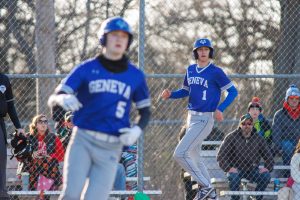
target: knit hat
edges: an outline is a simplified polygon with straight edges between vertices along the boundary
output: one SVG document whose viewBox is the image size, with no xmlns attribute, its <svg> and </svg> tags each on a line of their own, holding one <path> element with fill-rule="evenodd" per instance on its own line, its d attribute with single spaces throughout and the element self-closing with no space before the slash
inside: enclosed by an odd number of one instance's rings
<svg viewBox="0 0 300 200">
<path fill-rule="evenodd" d="M 239 122 L 239 126 L 244 122 L 249 119 L 249 120 L 253 121 L 253 120 L 250 114 L 248 113 L 242 116 L 241 117 Z"/>
<path fill-rule="evenodd" d="M 258 97 L 253 97 L 251 101 L 252 102 L 249 102 L 248 106 L 248 110 L 249 112 L 250 108 L 255 107 L 259 108 L 260 111 L 262 111 L 262 106 L 260 100 L 260 98 Z"/>
<path fill-rule="evenodd" d="M 287 101 L 289 96 L 296 96 L 300 97 L 300 92 L 296 85 L 293 84 L 291 85 L 290 86 L 286 92 L 285 101 Z"/>
</svg>

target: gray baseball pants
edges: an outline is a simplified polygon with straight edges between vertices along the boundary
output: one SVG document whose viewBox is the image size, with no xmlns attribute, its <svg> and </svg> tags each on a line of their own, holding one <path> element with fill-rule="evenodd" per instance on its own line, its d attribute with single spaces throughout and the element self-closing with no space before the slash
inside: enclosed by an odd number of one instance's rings
<svg viewBox="0 0 300 200">
<path fill-rule="evenodd" d="M 174 159 L 178 162 L 181 167 L 189 173 L 190 173 L 194 180 L 198 182 L 201 186 L 206 187 L 211 187 L 210 176 L 206 167 L 200 156 L 201 150 L 201 144 L 207 136 L 211 133 L 213 126 L 214 122 L 213 113 L 211 112 L 192 114 L 189 112 L 186 124 L 187 128 L 186 133 L 177 146 L 173 155 Z"/>
<path fill-rule="evenodd" d="M 65 157 L 64 169 L 63 178 L 64 176 L 63 192 L 59 199 L 70 200 L 77 200 L 81 199 L 88 200 L 94 200 L 96 199 L 107 200 L 113 185 L 116 174 L 118 162 L 121 154 L 122 146 L 120 141 L 112 143 L 100 140 L 93 136 L 87 134 L 85 130 L 75 127 L 72 134 L 69 145 L 68 145 Z"/>
</svg>

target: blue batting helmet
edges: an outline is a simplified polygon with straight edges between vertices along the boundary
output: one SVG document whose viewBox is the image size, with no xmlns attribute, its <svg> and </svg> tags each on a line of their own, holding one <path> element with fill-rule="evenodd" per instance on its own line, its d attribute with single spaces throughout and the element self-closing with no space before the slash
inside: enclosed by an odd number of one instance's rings
<svg viewBox="0 0 300 200">
<path fill-rule="evenodd" d="M 210 50 L 209 54 L 209 58 L 213 58 L 214 48 L 213 50 L 212 44 L 210 40 L 206 38 L 200 38 L 202 39 L 198 39 L 194 42 L 193 51 L 194 57 L 197 61 L 198 57 L 197 49 L 201 47 L 208 47 Z"/>
<path fill-rule="evenodd" d="M 100 28 L 99 35 L 100 44 L 103 46 L 107 45 L 106 44 L 106 35 L 111 32 L 114 31 L 123 31 L 129 34 L 129 39 L 127 49 L 128 49 L 133 39 L 133 35 L 130 27 L 128 23 L 121 17 L 117 16 L 118 17 L 112 17 L 107 19 L 102 23 Z"/>
</svg>

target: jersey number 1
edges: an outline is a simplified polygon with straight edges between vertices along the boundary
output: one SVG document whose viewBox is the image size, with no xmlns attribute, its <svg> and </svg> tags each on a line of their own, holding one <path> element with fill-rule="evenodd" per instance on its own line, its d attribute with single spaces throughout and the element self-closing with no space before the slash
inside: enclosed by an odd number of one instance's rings
<svg viewBox="0 0 300 200">
<path fill-rule="evenodd" d="M 206 90 L 203 90 L 203 93 L 202 100 L 206 100 Z"/>
<path fill-rule="evenodd" d="M 118 118 L 122 118 L 123 117 L 125 112 L 126 102 L 122 101 L 119 101 L 117 105 L 116 113 L 116 117 Z"/>
</svg>

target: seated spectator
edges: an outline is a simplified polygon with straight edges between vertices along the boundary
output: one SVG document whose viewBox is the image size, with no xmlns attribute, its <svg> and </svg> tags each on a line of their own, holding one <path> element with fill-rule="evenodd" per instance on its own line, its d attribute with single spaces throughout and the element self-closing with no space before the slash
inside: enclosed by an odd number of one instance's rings
<svg viewBox="0 0 300 200">
<path fill-rule="evenodd" d="M 229 184 L 230 190 L 235 191 L 239 191 L 240 183 L 242 178 L 245 178 L 253 182 L 257 183 L 256 191 L 264 191 L 269 183 L 271 178 L 270 173 L 273 169 L 274 162 L 271 150 L 268 146 L 266 141 L 256 133 L 256 131 L 253 127 L 253 120 L 248 112 L 247 114 L 241 116 L 238 128 L 226 136 L 219 149 L 217 156 L 217 160 L 222 170 L 227 173 Z M 265 161 L 264 168 L 259 168 L 261 157 Z M 238 200 L 240 196 L 232 196 L 231 199 L 234 200 Z M 260 196 L 257 196 L 256 200 L 260 200 L 264 197 Z"/>
<path fill-rule="evenodd" d="M 59 165 L 59 162 L 63 161 L 64 155 L 64 149 L 62 144 L 58 137 L 53 133 L 50 132 L 48 125 L 48 120 L 46 116 L 41 114 L 34 117 L 31 124 L 29 126 L 30 131 L 27 135 L 29 142 L 32 146 L 33 151 L 32 158 L 22 161 L 22 165 L 18 166 L 22 169 L 18 169 L 19 173 L 25 172 L 29 172 L 29 190 L 36 190 L 37 188 L 39 179 L 52 179 L 53 181 L 51 188 L 53 190 L 57 189 L 62 183 L 62 177 L 58 169 Z"/>
<path fill-rule="evenodd" d="M 282 159 L 284 165 L 289 165 L 292 157 L 295 150 L 296 145 L 300 136 L 300 103 L 299 105 L 300 99 L 300 91 L 295 85 L 291 85 L 289 89 L 286 92 L 285 100 L 283 104 L 283 108 L 277 111 L 274 116 L 272 126 L 272 137 L 274 145 L 274 149 L 275 153 L 281 152 Z M 289 171 L 286 171 L 284 177 L 289 177 Z"/>
<path fill-rule="evenodd" d="M 295 152 L 291 160 L 291 176 L 293 180 L 294 181 L 292 185 L 293 193 L 293 200 L 299 200 L 300 198 L 300 138 L 297 145 Z"/>
<path fill-rule="evenodd" d="M 66 149 L 68 144 L 70 140 L 71 135 L 74 125 L 72 121 L 74 116 L 72 112 L 70 111 L 69 111 L 65 113 L 64 118 L 64 124 L 62 130 L 61 128 L 59 133 L 57 133 L 65 149 Z"/>
<path fill-rule="evenodd" d="M 123 150 L 121 157 L 121 163 L 124 165 L 126 173 L 126 177 L 137 177 L 137 145 L 135 144 L 133 145 L 124 147 Z M 136 190 L 138 189 L 137 184 L 137 182 L 126 182 L 126 189 L 129 190 Z"/>
<path fill-rule="evenodd" d="M 253 120 L 254 126 L 254 127 L 258 133 L 260 135 L 266 139 L 267 142 L 271 147 L 272 143 L 272 135 L 271 127 L 270 123 L 266 120 L 262 113 L 263 108 L 262 107 L 260 100 L 261 99 L 257 97 L 253 97 L 251 101 L 248 105 L 248 112 L 251 116 Z"/>
</svg>

